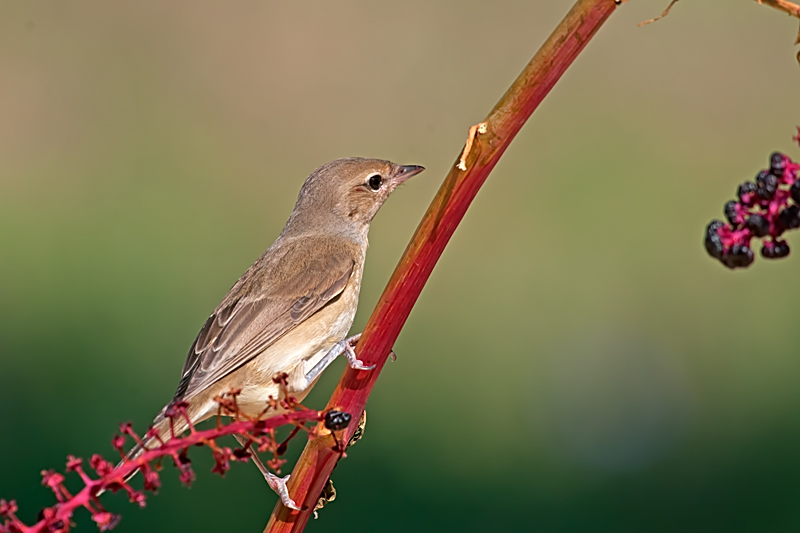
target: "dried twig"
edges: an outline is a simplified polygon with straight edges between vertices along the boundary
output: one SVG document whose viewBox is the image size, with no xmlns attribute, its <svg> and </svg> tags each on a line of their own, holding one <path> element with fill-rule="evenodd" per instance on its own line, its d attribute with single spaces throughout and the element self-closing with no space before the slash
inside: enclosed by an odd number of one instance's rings
<svg viewBox="0 0 800 533">
<path fill-rule="evenodd" d="M 755 0 L 760 4 L 764 4 L 784 12 L 793 17 L 800 19 L 800 5 L 794 3 L 787 0 Z M 800 44 L 800 28 L 799 28 L 797 37 L 794 45 Z M 798 53 L 798 61 L 800 61 L 800 53 Z"/>
<path fill-rule="evenodd" d="M 662 13 L 662 14 L 654 18 L 638 23 L 639 27 L 655 22 L 663 18 L 668 15 L 670 11 L 673 6 L 679 0 L 672 0 L 668 6 Z"/>
<path fill-rule="evenodd" d="M 800 5 L 799 5 L 787 0 L 755 0 L 761 5 L 767 5 L 784 12 L 793 17 L 800 18 Z M 672 7 L 679 0 L 671 0 L 670 4 L 667 7 L 659 16 L 642 22 L 637 25 L 640 27 L 657 21 L 668 15 Z M 800 29 L 795 43 L 796 44 L 800 44 Z M 800 62 L 800 54 L 798 54 L 798 59 Z"/>
<path fill-rule="evenodd" d="M 456 166 L 459 170 L 466 171 L 466 160 L 470 153 L 474 142 L 478 134 L 485 134 L 487 126 L 484 122 L 470 127 L 465 145 L 458 163 Z"/>
<path fill-rule="evenodd" d="M 794 3 L 787 0 L 755 0 L 760 4 L 764 4 L 785 12 L 786 13 L 797 18 L 800 18 L 800 5 Z"/>
</svg>

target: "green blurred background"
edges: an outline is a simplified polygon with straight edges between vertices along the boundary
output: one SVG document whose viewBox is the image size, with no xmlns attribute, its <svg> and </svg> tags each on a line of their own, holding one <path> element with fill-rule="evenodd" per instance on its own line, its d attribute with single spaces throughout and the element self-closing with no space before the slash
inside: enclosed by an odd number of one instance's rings
<svg viewBox="0 0 800 533">
<path fill-rule="evenodd" d="M 661 13 L 667 1 L 630 1 L 613 16 L 523 129 L 487 182 L 437 266 L 395 347 L 399 361 L 387 366 L 370 400 L 367 434 L 333 473 L 339 496 L 307 530 L 320 531 L 795 531 L 800 527 L 800 375 L 797 256 L 731 273 L 705 255 L 701 242 L 704 227 L 743 182 L 765 166 L 772 149 L 800 155 L 790 139 L 799 121 L 800 69 L 794 56 L 797 21 L 753 1 L 684 1 L 664 21 L 639 29 L 636 23 Z M 426 207 L 463 144 L 468 127 L 482 119 L 569 8 L 572 0 L 468 2 L 156 2 L 4 0 L 0 13 L 0 497 L 17 498 L 27 521 L 54 498 L 39 482 L 41 468 L 62 468 L 67 454 L 113 456 L 109 440 L 121 420 L 143 429 L 174 391 L 186 352 L 202 323 L 235 280 L 278 235 L 306 175 L 325 161 L 355 154 L 429 168 L 395 194 L 374 221 L 356 330 L 361 329 Z M 164 489 L 140 511 L 119 495 L 108 496 L 108 508 L 124 515 L 118 531 L 261 531 L 276 499 L 254 467 L 236 464 L 225 480 L 209 472 L 209 453 L 195 450 L 199 481 L 190 489 L 181 488 L 171 468 L 164 473 Z M 306 404 L 323 407 L 343 367 L 340 360 L 323 378 Z M 76 518 L 83 531 L 95 530 L 84 511 Z"/>
</svg>

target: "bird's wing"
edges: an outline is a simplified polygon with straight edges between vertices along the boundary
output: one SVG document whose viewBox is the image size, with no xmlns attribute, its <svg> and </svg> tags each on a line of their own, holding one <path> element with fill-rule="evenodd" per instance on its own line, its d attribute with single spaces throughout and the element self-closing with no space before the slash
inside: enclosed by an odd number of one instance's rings
<svg viewBox="0 0 800 533">
<path fill-rule="evenodd" d="M 353 272 L 355 265 L 354 255 L 347 250 L 314 249 L 312 242 L 310 246 L 297 246 L 277 260 L 259 266 L 257 262 L 234 286 L 220 305 L 204 324 L 189 352 L 174 400 L 188 399 L 203 391 L 255 357 L 343 291 Z M 298 264 L 304 265 L 300 270 L 290 267 Z"/>
</svg>

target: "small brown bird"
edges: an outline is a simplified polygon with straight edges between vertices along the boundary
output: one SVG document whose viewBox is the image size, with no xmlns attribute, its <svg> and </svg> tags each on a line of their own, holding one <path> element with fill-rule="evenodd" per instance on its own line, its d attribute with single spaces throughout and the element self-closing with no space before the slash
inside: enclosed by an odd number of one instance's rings
<svg viewBox="0 0 800 533">
<path fill-rule="evenodd" d="M 214 397 L 235 389 L 242 389 L 237 402 L 243 413 L 255 416 L 262 412 L 270 397 L 279 398 L 282 390 L 271 378 L 282 371 L 288 374 L 288 390 L 300 401 L 306 396 L 327 366 L 341 354 L 345 353 L 351 368 L 371 370 L 356 358 L 353 348 L 358 336 L 345 339 L 356 313 L 371 221 L 393 190 L 409 178 L 425 170 L 420 165 L 401 166 L 388 161 L 372 159 L 347 158 L 333 161 L 318 168 L 305 180 L 292 213 L 279 237 L 233 286 L 205 323 L 189 351 L 173 401 L 188 401 L 188 414 L 194 424 L 217 413 Z M 280 478 L 269 473 L 254 454 L 254 460 L 286 506 L 298 509 L 285 488 L 288 477 Z M 170 433 L 164 407 L 153 423 L 165 441 Z M 149 442 L 144 442 L 127 456 L 132 459 L 143 452 Z M 181 434 L 188 426 L 185 421 L 175 420 L 175 432 Z"/>
</svg>

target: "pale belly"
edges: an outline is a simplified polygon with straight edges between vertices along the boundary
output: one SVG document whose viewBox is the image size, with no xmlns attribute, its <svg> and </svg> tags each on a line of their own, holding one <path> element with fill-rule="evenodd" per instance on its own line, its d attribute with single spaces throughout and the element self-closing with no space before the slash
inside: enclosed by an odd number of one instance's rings
<svg viewBox="0 0 800 533">
<path fill-rule="evenodd" d="M 291 331 L 242 368 L 228 386 L 242 390 L 237 402 L 246 414 L 255 415 L 262 412 L 271 397 L 278 399 L 283 397 L 281 386 L 275 383 L 272 378 L 277 374 L 283 372 L 289 374 L 291 383 L 296 386 L 299 377 L 303 376 L 308 372 L 339 342 L 345 339 L 354 319 L 358 295 L 357 288 L 360 283 L 360 275 L 355 291 L 349 286 L 336 301 L 332 302 L 297 326 Z M 291 395 L 301 402 L 309 392 L 315 383 L 311 383 L 306 387 L 294 386 Z"/>
</svg>

